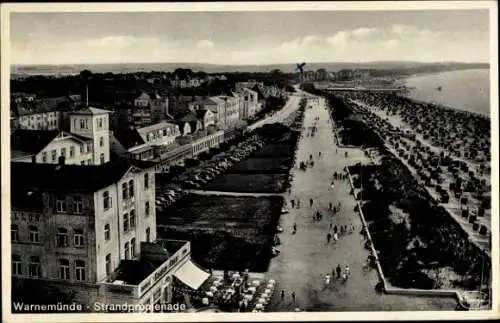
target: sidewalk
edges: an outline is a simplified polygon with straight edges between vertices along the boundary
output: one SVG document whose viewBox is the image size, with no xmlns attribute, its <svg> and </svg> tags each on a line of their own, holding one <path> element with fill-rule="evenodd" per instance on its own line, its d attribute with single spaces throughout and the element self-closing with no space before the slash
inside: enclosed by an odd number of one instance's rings
<svg viewBox="0 0 500 323">
<path fill-rule="evenodd" d="M 350 188 L 348 181 L 336 181 L 334 189 L 329 188 L 333 172 L 342 172 L 344 167 L 366 159 L 362 150 L 355 148 L 338 148 L 335 143 L 332 124 L 327 122 L 329 118 L 323 98 L 319 104 L 315 103 L 312 109 L 306 109 L 304 123 L 305 128 L 313 125 L 317 116 L 321 119 L 317 123 L 318 131 L 314 137 L 302 137 L 299 141 L 296 162 L 307 160 L 312 153 L 315 166 L 303 172 L 296 166 L 292 169 L 293 179 L 290 196 L 286 193 L 285 197 L 290 212 L 282 216 L 281 225 L 285 230 L 280 236 L 282 244 L 277 247 L 282 253 L 271 261 L 267 277 L 277 281 L 277 289 L 269 306 L 269 311 L 292 311 L 297 307 L 307 311 L 369 311 L 392 310 L 453 310 L 456 304 L 453 300 L 447 300 L 424 297 L 382 295 L 375 293 L 375 286 L 378 281 L 377 271 L 364 272 L 362 268 L 368 256 L 368 251 L 364 247 L 364 238 L 360 235 L 361 223 L 359 215 L 354 211 L 355 201 L 353 196 L 349 194 Z M 326 235 L 329 230 L 330 222 L 338 226 L 352 223 L 356 229 L 353 234 L 341 237 L 339 242 L 326 245 Z M 342 268 L 349 264 L 352 276 L 345 284 L 334 278 L 326 289 L 324 279 L 325 274 L 332 271 L 339 263 Z M 329 202 L 336 204 L 340 200 L 342 207 L 340 214 L 331 218 L 328 214 Z M 290 198 L 300 199 L 301 209 L 291 208 Z M 313 221 L 313 214 L 318 210 L 324 215 L 322 221 Z M 297 233 L 293 236 L 291 232 L 293 223 L 297 223 Z M 285 299 L 281 301 L 280 290 L 285 290 Z M 313 207 L 309 208 L 309 197 L 314 199 Z M 296 302 L 292 301 L 291 296 L 292 290 L 296 295 Z M 344 157 L 344 151 L 348 151 L 349 158 Z M 322 151 L 322 157 L 318 157 L 318 151 Z"/>
</svg>

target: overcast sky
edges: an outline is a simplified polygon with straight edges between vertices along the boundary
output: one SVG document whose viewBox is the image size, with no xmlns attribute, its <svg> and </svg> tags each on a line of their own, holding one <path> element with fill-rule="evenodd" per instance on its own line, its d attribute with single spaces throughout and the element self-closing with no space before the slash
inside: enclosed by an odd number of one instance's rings
<svg viewBox="0 0 500 323">
<path fill-rule="evenodd" d="M 12 13 L 10 17 L 11 62 L 15 64 L 125 63 L 130 62 L 198 62 L 220 64 L 259 64 L 286 63 L 299 61 L 316 62 L 345 62 L 391 60 L 423 61 L 428 62 L 450 61 L 489 62 L 489 16 L 486 10 L 424 11 L 362 12 L 358 11 L 300 12 L 208 12 L 130 13 Z"/>
</svg>

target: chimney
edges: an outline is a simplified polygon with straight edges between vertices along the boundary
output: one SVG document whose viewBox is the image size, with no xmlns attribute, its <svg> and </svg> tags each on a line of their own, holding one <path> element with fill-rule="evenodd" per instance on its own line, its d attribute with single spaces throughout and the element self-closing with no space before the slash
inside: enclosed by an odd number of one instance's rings
<svg viewBox="0 0 500 323">
<path fill-rule="evenodd" d="M 60 156 L 58 159 L 58 165 L 65 165 L 65 158 L 64 156 Z"/>
</svg>

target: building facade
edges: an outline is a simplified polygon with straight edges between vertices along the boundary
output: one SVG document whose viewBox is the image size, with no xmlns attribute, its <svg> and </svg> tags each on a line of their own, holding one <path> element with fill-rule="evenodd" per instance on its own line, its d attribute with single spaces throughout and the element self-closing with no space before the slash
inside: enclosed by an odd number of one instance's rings
<svg viewBox="0 0 500 323">
<path fill-rule="evenodd" d="M 160 122 L 165 119 L 168 113 L 168 108 L 169 104 L 168 99 L 169 98 L 163 97 L 156 93 L 150 93 L 142 92 L 141 95 L 134 100 L 134 107 L 131 116 L 133 125 L 138 127 L 145 126 Z"/>
</svg>

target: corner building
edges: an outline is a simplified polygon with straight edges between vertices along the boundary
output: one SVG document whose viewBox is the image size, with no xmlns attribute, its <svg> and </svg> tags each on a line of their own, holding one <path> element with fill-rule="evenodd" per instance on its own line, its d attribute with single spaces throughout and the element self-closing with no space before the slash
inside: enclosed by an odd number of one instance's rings
<svg viewBox="0 0 500 323">
<path fill-rule="evenodd" d="M 168 302 L 172 295 L 171 276 L 175 275 L 182 281 L 196 289 L 208 278 L 209 274 L 194 264 L 190 258 L 190 243 L 185 241 L 156 240 L 156 225 L 154 173 L 141 169 L 126 162 L 119 162 L 95 166 L 61 165 L 25 163 L 11 163 L 11 227 L 13 288 L 22 288 L 23 282 L 29 280 L 56 287 L 65 292 L 75 292 L 75 301 L 89 306 L 89 310 L 93 310 L 93 304 L 100 302 L 104 304 L 158 304 Z"/>
</svg>

